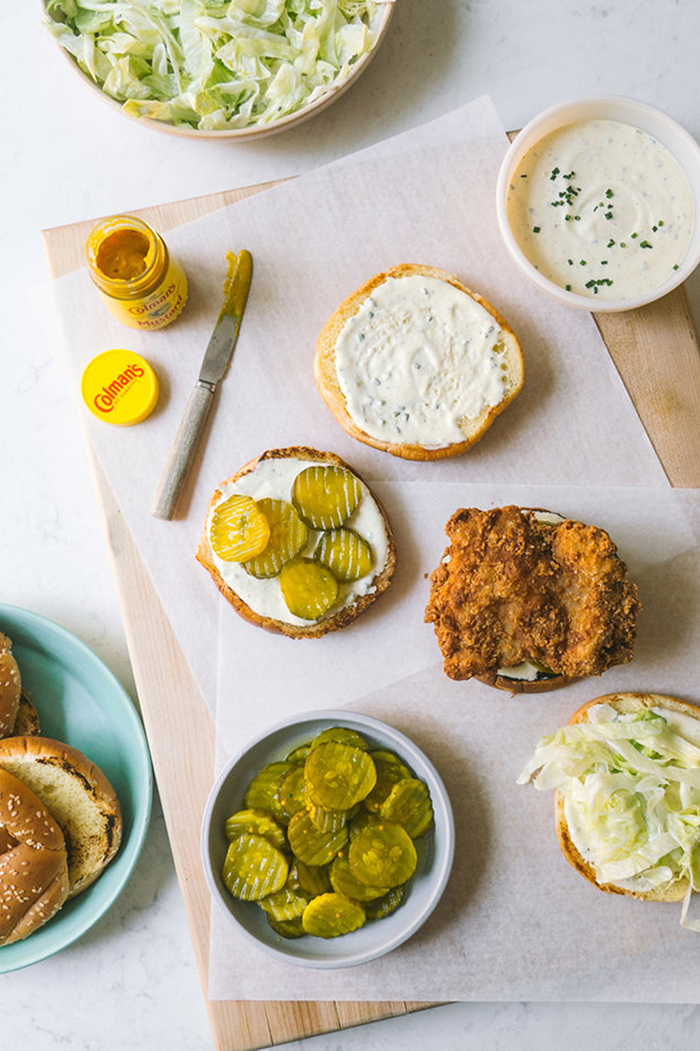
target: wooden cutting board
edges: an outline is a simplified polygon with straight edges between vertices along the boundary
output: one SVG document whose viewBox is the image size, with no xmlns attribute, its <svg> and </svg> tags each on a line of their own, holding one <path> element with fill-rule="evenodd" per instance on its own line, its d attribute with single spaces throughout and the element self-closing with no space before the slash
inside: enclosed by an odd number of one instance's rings
<svg viewBox="0 0 700 1051">
<path fill-rule="evenodd" d="M 137 689 L 216 1048 L 220 1051 L 242 1051 L 265 1047 L 432 1006 L 415 1002 L 338 1003 L 209 1001 L 207 997 L 210 901 L 199 859 L 200 820 L 214 776 L 215 729 L 210 712 L 193 678 L 141 558 L 94 454 L 91 458 Z M 596 317 L 602 336 L 672 485 L 682 487 L 700 487 L 700 354 L 685 291 L 681 288 L 657 303 L 634 312 Z M 220 209 L 274 185 L 270 183 L 135 211 L 161 233 Z M 58 278 L 84 265 L 83 244 L 96 219 L 43 231 L 51 275 Z M 197 749 L 182 763 L 181 740 L 193 740 L 192 727 L 196 727 Z"/>
</svg>

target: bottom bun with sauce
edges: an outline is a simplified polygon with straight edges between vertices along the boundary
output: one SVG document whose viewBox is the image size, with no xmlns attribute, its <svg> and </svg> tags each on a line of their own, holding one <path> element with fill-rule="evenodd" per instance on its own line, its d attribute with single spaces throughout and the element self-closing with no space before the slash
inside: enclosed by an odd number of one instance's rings
<svg viewBox="0 0 700 1051">
<path fill-rule="evenodd" d="M 218 589 L 244 619 L 268 630 L 294 638 L 317 638 L 351 623 L 385 591 L 392 578 L 396 560 L 394 539 L 385 513 L 363 480 L 335 454 L 297 446 L 267 451 L 222 483 L 212 495 L 196 558 L 209 572 Z"/>
<path fill-rule="evenodd" d="M 684 902 L 681 924 L 700 932 L 700 919 L 687 916 L 692 893 L 700 889 L 700 707 L 672 697 L 648 693 L 614 693 L 597 698 L 576 710 L 566 726 L 540 740 L 534 755 L 518 779 L 519 784 L 533 783 L 538 790 L 554 789 L 557 838 L 565 858 L 582 875 L 602 891 L 651 901 Z"/>
</svg>

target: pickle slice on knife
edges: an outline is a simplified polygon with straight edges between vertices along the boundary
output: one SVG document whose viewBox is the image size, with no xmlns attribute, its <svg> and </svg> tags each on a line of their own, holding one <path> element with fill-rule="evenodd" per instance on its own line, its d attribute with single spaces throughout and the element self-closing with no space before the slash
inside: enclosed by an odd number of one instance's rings
<svg viewBox="0 0 700 1051">
<path fill-rule="evenodd" d="M 256 503 L 269 525 L 269 538 L 264 548 L 243 563 L 243 569 L 252 576 L 261 579 L 273 577 L 279 573 L 283 566 L 304 549 L 308 540 L 308 528 L 301 520 L 294 507 L 284 500 L 263 498 Z"/>
<path fill-rule="evenodd" d="M 363 908 L 359 903 L 352 901 L 344 895 L 332 892 L 315 898 L 309 903 L 304 911 L 302 918 L 304 929 L 308 934 L 324 938 L 330 938 L 349 933 L 361 927 L 365 921 L 365 913 Z"/>
<path fill-rule="evenodd" d="M 295 479 L 293 485 L 292 500 L 302 520 L 311 528 L 318 530 L 335 529 L 342 525 L 353 512 L 361 500 L 361 486 L 359 480 L 349 471 L 338 466 L 320 465 L 313 465 L 304 469 Z"/>
<path fill-rule="evenodd" d="M 355 531 L 347 528 L 339 528 L 325 532 L 321 537 L 314 556 L 329 569 L 340 582 L 350 582 L 358 580 L 370 573 L 375 563 L 371 545 Z"/>
<path fill-rule="evenodd" d="M 267 546 L 270 535 L 270 526 L 267 518 L 256 501 L 250 496 L 235 494 L 216 506 L 212 515 L 210 527 L 210 542 L 213 550 L 223 561 L 243 562 L 259 554 Z"/>
</svg>

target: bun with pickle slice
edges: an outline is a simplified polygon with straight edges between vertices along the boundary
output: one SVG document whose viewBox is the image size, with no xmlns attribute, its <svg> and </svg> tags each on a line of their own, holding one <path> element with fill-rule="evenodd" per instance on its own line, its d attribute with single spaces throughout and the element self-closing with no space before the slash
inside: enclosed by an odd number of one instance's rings
<svg viewBox="0 0 700 1051">
<path fill-rule="evenodd" d="M 268 630 L 294 638 L 317 638 L 350 624 L 384 592 L 391 582 L 396 562 L 395 544 L 386 514 L 364 481 L 338 455 L 300 446 L 265 451 L 217 487 L 211 499 L 196 556 L 210 574 L 218 589 L 244 619 Z"/>
</svg>

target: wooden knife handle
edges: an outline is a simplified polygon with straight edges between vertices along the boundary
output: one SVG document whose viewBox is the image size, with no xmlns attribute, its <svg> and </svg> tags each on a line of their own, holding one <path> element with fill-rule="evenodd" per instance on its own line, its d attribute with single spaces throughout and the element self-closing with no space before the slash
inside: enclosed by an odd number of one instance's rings
<svg viewBox="0 0 700 1051">
<path fill-rule="evenodd" d="M 171 519 L 175 512 L 183 484 L 190 468 L 214 397 L 214 389 L 210 386 L 198 383 L 194 388 L 190 396 L 150 510 L 152 516 L 161 519 Z"/>
</svg>

